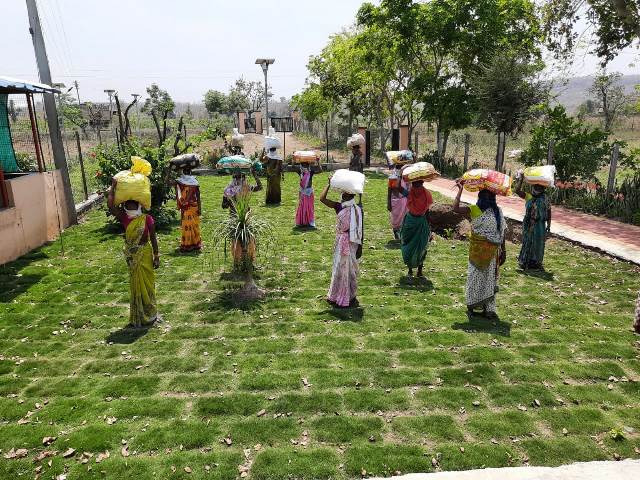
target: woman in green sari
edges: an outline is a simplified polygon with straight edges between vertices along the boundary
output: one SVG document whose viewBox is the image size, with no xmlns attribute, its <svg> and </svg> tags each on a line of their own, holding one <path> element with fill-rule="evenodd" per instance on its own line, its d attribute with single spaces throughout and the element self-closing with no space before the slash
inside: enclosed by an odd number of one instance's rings
<svg viewBox="0 0 640 480">
<path fill-rule="evenodd" d="M 154 219 L 151 215 L 142 213 L 141 205 L 137 201 L 129 200 L 116 207 L 114 200 L 114 194 L 118 181 L 114 179 L 109 193 L 107 202 L 109 210 L 125 228 L 125 238 L 124 253 L 129 270 L 130 290 L 130 326 L 137 327 L 144 327 L 151 326 L 160 319 L 157 311 L 155 291 L 155 270 L 160 265 L 157 238 Z"/>
<path fill-rule="evenodd" d="M 524 270 L 529 269 L 542 269 L 544 257 L 546 239 L 551 227 L 551 209 L 550 204 L 545 194 L 545 187 L 538 185 L 532 185 L 532 193 L 525 193 L 522 188 L 523 184 L 523 177 L 521 177 L 515 193 L 522 198 L 526 200 L 526 212 L 523 221 L 523 232 L 522 245 L 518 259 L 519 267 Z"/>
<path fill-rule="evenodd" d="M 423 277 L 423 265 L 426 257 L 428 244 L 431 234 L 430 225 L 428 219 L 429 209 L 433 202 L 431 193 L 425 188 L 422 179 L 411 183 L 408 190 L 401 188 L 401 195 L 408 197 L 407 204 L 407 212 L 404 217 L 400 231 L 401 249 L 403 260 L 408 269 L 408 275 L 410 278 L 413 274 L 413 269 L 417 267 L 417 277 Z"/>
</svg>

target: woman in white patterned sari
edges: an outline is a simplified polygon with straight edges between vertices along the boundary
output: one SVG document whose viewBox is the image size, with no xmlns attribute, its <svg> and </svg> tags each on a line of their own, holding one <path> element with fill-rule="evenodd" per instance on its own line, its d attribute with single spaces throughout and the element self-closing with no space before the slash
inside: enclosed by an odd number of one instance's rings
<svg viewBox="0 0 640 480">
<path fill-rule="evenodd" d="M 453 205 L 454 212 L 471 216 L 472 231 L 470 236 L 468 274 L 465 292 L 466 302 L 469 315 L 473 315 L 476 309 L 481 309 L 481 314 L 488 318 L 496 318 L 496 295 L 498 291 L 499 267 L 504 261 L 504 239 L 506 224 L 501 209 L 497 206 L 495 194 L 487 190 L 481 190 L 478 194 L 478 200 L 476 205 L 466 206 L 459 206 L 464 182 L 458 181 L 459 191 Z"/>
</svg>

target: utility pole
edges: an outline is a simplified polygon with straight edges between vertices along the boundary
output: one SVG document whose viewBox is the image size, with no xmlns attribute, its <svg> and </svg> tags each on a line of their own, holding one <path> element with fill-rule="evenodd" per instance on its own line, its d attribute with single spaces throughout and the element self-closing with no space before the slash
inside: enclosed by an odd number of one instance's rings
<svg viewBox="0 0 640 480">
<path fill-rule="evenodd" d="M 59 126 L 56 105 L 53 93 L 43 93 L 43 97 L 45 108 L 55 166 L 60 171 L 65 197 L 65 202 L 68 220 L 70 224 L 77 224 L 77 218 L 73 196 L 65 154 Z M 31 34 L 39 73 L 40 82 L 48 85 L 52 84 L 51 74 L 36 3 L 36 0 L 26 0 L 27 9 Z"/>
<path fill-rule="evenodd" d="M 81 104 L 79 93 L 79 86 L 77 81 L 74 81 L 74 85 L 77 95 L 78 105 L 82 105 Z"/>
</svg>

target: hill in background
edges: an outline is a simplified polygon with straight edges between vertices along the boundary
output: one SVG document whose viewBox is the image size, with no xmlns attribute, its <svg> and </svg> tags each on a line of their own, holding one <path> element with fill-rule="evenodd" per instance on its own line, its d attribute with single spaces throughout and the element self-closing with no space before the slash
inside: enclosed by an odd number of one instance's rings
<svg viewBox="0 0 640 480">
<path fill-rule="evenodd" d="M 593 83 L 593 76 L 572 77 L 565 83 L 559 83 L 553 88 L 553 92 L 557 97 L 558 103 L 563 104 L 569 112 L 575 112 L 580 104 L 590 98 L 589 89 Z M 625 75 L 619 81 L 624 85 L 626 93 L 632 93 L 636 84 L 640 84 L 640 75 Z"/>
</svg>

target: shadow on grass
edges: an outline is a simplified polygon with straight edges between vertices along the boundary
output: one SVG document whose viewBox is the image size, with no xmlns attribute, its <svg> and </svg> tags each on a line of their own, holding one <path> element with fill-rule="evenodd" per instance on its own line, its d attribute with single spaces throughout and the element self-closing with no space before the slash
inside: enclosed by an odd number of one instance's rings
<svg viewBox="0 0 640 480">
<path fill-rule="evenodd" d="M 127 326 L 111 333 L 105 339 L 107 343 L 120 344 L 131 344 L 135 342 L 139 339 L 147 334 L 152 327 L 153 326 L 141 327 L 137 328 L 129 326 Z"/>
<path fill-rule="evenodd" d="M 498 318 L 494 319 L 488 319 L 479 315 L 468 315 L 468 321 L 464 323 L 459 322 L 452 324 L 452 329 L 464 331 L 468 333 L 474 333 L 478 332 L 483 333 L 491 333 L 497 335 L 508 337 L 510 336 L 511 324 L 502 321 Z"/>
<path fill-rule="evenodd" d="M 333 317 L 338 320 L 342 321 L 359 322 L 363 321 L 364 317 L 364 308 L 359 306 L 357 307 L 351 307 L 343 308 L 331 307 L 319 312 L 319 316 L 327 314 Z"/>
<path fill-rule="evenodd" d="M 249 300 L 241 295 L 241 288 L 227 288 L 218 294 L 208 302 L 203 302 L 197 305 L 198 311 L 204 311 L 226 315 L 229 310 L 235 309 L 247 312 L 261 309 L 263 304 L 268 298 L 268 293 L 262 298 L 258 298 Z M 233 275 L 231 274 L 221 274 L 224 275 Z"/>
<path fill-rule="evenodd" d="M 118 236 L 124 234 L 124 230 L 120 223 L 115 222 L 112 218 L 99 227 L 92 230 L 91 229 L 91 233 L 97 235 L 99 242 L 110 241 L 114 236 Z"/>
<path fill-rule="evenodd" d="M 385 244 L 385 248 L 391 250 L 397 250 L 401 248 L 401 241 L 399 240 L 397 240 L 393 239 L 395 240 L 390 240 Z"/>
<path fill-rule="evenodd" d="M 317 228 L 313 226 L 294 226 L 291 231 L 292 234 L 297 235 L 301 235 L 310 232 L 317 232 Z"/>
<path fill-rule="evenodd" d="M 46 275 L 45 273 L 22 273 L 23 269 L 30 266 L 30 263 L 50 258 L 38 248 L 14 261 L 4 265 L 0 266 L 0 285 L 3 285 L 0 289 L 0 303 L 9 303 L 17 297 L 28 290 L 34 285 L 40 282 Z"/>
<path fill-rule="evenodd" d="M 203 254 L 203 249 L 197 250 L 185 251 L 181 251 L 179 247 L 178 247 L 168 254 L 168 256 L 173 257 L 198 257 Z"/>
<path fill-rule="evenodd" d="M 549 272 L 543 269 L 528 269 L 524 270 L 520 269 L 516 269 L 519 274 L 535 278 L 546 281 L 554 281 L 554 276 L 553 272 Z"/>
<path fill-rule="evenodd" d="M 399 278 L 398 284 L 398 288 L 409 290 L 413 290 L 423 292 L 432 291 L 434 288 L 432 281 L 424 277 L 415 277 L 403 276 Z"/>
</svg>

